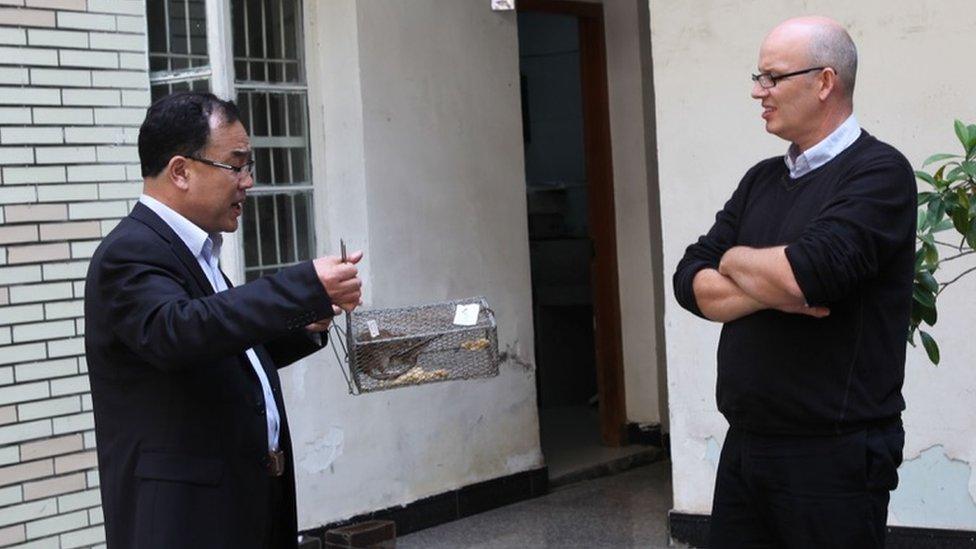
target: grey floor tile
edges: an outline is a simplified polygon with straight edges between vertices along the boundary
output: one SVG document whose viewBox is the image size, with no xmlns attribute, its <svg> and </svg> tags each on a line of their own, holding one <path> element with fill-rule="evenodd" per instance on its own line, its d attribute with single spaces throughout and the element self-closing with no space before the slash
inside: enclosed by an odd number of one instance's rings
<svg viewBox="0 0 976 549">
<path fill-rule="evenodd" d="M 612 476 L 566 486 L 543 497 L 508 506 L 401 537 L 397 541 L 397 549 L 444 549 L 589 548 L 669 548 L 665 520 L 672 503 L 669 461 L 663 461 Z"/>
</svg>

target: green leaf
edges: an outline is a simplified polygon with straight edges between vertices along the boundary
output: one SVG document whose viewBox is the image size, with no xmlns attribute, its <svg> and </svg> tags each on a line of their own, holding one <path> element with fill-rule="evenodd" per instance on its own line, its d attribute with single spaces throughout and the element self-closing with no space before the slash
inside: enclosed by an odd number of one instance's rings
<svg viewBox="0 0 976 549">
<path fill-rule="evenodd" d="M 916 347 L 916 344 L 914 340 L 914 336 L 917 326 L 918 325 L 914 326 L 911 326 L 908 332 L 907 340 L 910 345 L 912 345 L 912 347 Z"/>
<path fill-rule="evenodd" d="M 976 218 L 973 218 L 970 223 L 969 230 L 965 234 L 965 239 L 970 248 L 976 250 Z"/>
<path fill-rule="evenodd" d="M 910 327 L 917 327 L 922 321 L 922 313 L 923 307 L 917 302 L 913 300 L 911 309 L 910 320 Z"/>
<path fill-rule="evenodd" d="M 933 245 L 926 243 L 923 246 L 925 254 L 925 258 L 927 263 L 933 266 L 937 266 L 939 261 L 938 249 Z"/>
<path fill-rule="evenodd" d="M 961 144 L 966 150 L 967 154 L 970 151 L 967 147 L 969 140 L 969 131 L 967 126 L 957 119 L 954 123 L 955 132 Z"/>
<path fill-rule="evenodd" d="M 922 288 L 933 294 L 938 291 L 938 283 L 932 274 L 928 271 L 921 271 L 916 275 L 916 279 Z"/>
<path fill-rule="evenodd" d="M 946 204 L 941 200 L 935 200 L 928 203 L 927 221 L 927 225 L 933 227 L 937 226 L 945 216 L 946 212 Z"/>
<path fill-rule="evenodd" d="M 919 307 L 922 317 L 923 321 L 930 326 L 934 326 L 936 324 L 938 316 L 936 308 Z"/>
<path fill-rule="evenodd" d="M 923 248 L 916 251 L 915 262 L 915 272 L 922 270 L 922 264 L 924 263 L 925 255 Z"/>
<path fill-rule="evenodd" d="M 957 208 L 952 215 L 952 225 L 961 235 L 966 235 L 969 229 L 970 222 L 968 209 Z"/>
<path fill-rule="evenodd" d="M 936 179 L 936 186 L 941 190 L 952 183 L 966 179 L 967 175 L 962 166 L 957 165 L 946 174 L 942 180 Z"/>
<path fill-rule="evenodd" d="M 917 202 L 918 200 L 918 206 L 922 206 L 926 204 L 935 198 L 939 196 L 938 193 L 926 191 L 927 192 L 922 192 L 918 193 Z"/>
<path fill-rule="evenodd" d="M 923 345 L 930 360 L 933 364 L 938 365 L 940 359 L 939 348 L 934 339 L 925 331 L 919 330 Z"/>
<path fill-rule="evenodd" d="M 957 190 L 956 197 L 959 205 L 963 208 L 967 210 L 971 209 L 971 202 L 967 193 L 965 189 L 960 188 Z"/>
<path fill-rule="evenodd" d="M 972 179 L 976 179 L 976 162 L 970 161 L 966 161 L 962 162 L 960 166 L 963 171 Z"/>
<path fill-rule="evenodd" d="M 917 213 L 917 225 L 916 223 L 917 230 L 920 234 L 927 229 L 927 209 L 920 208 Z"/>
<path fill-rule="evenodd" d="M 932 233 L 940 232 L 954 228 L 954 224 L 952 220 L 948 219 L 943 219 L 935 226 L 931 230 Z"/>
<path fill-rule="evenodd" d="M 915 171 L 916 178 L 920 179 L 928 183 L 934 187 L 936 186 L 936 182 L 934 178 L 931 174 L 920 170 Z"/>
<path fill-rule="evenodd" d="M 933 308 L 935 307 L 935 299 L 934 295 L 918 285 L 914 285 L 913 290 L 913 299 L 924 307 Z"/>
<path fill-rule="evenodd" d="M 924 167 L 934 162 L 935 162 L 952 158 L 961 158 L 960 155 L 944 153 L 939 153 L 933 155 L 929 157 L 923 162 L 922 167 Z"/>
</svg>

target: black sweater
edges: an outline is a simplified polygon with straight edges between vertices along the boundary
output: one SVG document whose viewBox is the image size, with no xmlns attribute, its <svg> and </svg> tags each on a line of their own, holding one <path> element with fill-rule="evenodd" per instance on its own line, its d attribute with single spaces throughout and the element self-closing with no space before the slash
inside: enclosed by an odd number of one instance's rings
<svg viewBox="0 0 976 549">
<path fill-rule="evenodd" d="M 717 268 L 724 251 L 738 244 L 756 248 L 786 245 L 786 255 L 808 304 L 829 306 L 830 315 L 822 319 L 765 309 L 723 325 L 718 351 L 717 406 L 733 427 L 769 434 L 822 434 L 843 432 L 898 416 L 905 406 L 901 393 L 912 292 L 917 193 L 911 166 L 898 151 L 863 131 L 855 143 L 825 165 L 793 181 L 781 156 L 767 159 L 748 171 L 706 235 L 688 248 L 673 277 L 675 293 L 680 305 L 701 317 L 691 284 L 696 273 L 703 268 Z"/>
</svg>

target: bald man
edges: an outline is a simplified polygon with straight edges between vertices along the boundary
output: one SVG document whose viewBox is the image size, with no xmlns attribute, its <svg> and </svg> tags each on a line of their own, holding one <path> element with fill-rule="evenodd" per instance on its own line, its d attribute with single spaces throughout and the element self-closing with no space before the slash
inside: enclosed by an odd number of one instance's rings
<svg viewBox="0 0 976 549">
<path fill-rule="evenodd" d="M 912 291 L 917 187 L 909 164 L 899 152 L 861 129 L 852 109 L 858 55 L 849 34 L 831 19 L 811 17 L 787 20 L 773 29 L 762 44 L 751 94 L 761 105 L 766 130 L 789 143 L 786 154 L 759 162 L 747 172 L 707 233 L 687 249 L 674 274 L 674 290 L 679 303 L 697 316 L 723 324 L 718 352 L 717 405 L 730 424 L 722 450 L 713 500 L 710 547 L 796 547 L 867 548 L 884 546 L 889 491 L 895 488 L 904 439 L 900 416 L 905 404 L 901 393 Z"/>
</svg>

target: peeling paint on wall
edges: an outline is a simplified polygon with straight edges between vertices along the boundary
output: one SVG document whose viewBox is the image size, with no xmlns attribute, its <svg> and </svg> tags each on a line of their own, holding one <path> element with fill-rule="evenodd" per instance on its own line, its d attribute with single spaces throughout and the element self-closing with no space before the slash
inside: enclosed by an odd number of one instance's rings
<svg viewBox="0 0 976 549">
<path fill-rule="evenodd" d="M 899 485 L 892 495 L 888 513 L 894 522 L 910 521 L 909 525 L 924 525 L 925 527 L 976 530 L 976 504 L 968 488 L 973 472 L 971 463 L 950 457 L 942 445 L 935 445 L 921 452 L 917 458 L 905 461 L 899 469 Z"/>
<path fill-rule="evenodd" d="M 706 447 L 703 459 L 711 464 L 716 471 L 717 471 L 719 459 L 721 452 L 721 447 L 716 438 L 711 436 L 706 439 Z"/>
<path fill-rule="evenodd" d="M 323 473 L 331 469 L 333 463 L 342 455 L 344 436 L 344 431 L 336 426 L 330 426 L 328 430 L 323 436 L 305 444 L 305 450 L 299 454 L 303 456 L 298 463 L 302 470 L 311 474 Z"/>
</svg>

